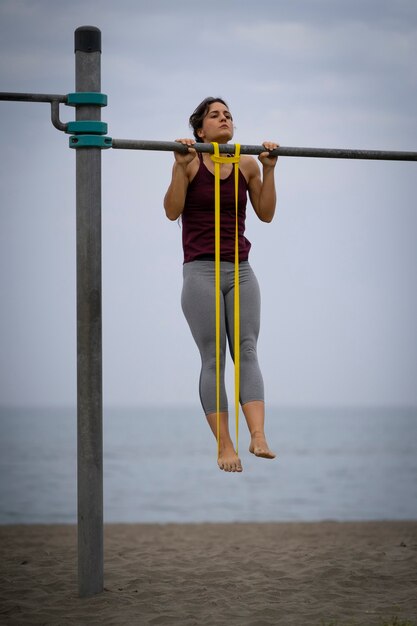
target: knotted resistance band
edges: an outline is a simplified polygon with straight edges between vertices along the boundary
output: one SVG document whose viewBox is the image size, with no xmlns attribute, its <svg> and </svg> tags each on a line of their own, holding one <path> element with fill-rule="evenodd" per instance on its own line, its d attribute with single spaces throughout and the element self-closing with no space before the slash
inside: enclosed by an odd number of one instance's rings
<svg viewBox="0 0 417 626">
<path fill-rule="evenodd" d="M 236 453 L 238 453 L 239 415 L 240 385 L 240 300 L 239 277 L 239 256 L 238 233 L 238 188 L 239 176 L 240 144 L 235 144 L 235 157 L 220 157 L 218 142 L 212 142 L 214 154 L 209 156 L 214 163 L 215 183 L 215 316 L 216 338 L 216 402 L 217 424 L 217 439 L 218 457 L 220 453 L 220 164 L 225 163 L 234 164 L 235 195 L 235 258 L 234 281 L 234 358 L 235 380 L 235 410 L 236 432 Z"/>
</svg>

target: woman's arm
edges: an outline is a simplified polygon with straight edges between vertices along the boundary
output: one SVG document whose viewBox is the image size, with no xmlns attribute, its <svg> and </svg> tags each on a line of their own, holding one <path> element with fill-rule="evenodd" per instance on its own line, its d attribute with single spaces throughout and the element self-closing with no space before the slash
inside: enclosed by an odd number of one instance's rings
<svg viewBox="0 0 417 626">
<path fill-rule="evenodd" d="M 263 177 L 261 178 L 259 166 L 254 159 L 250 159 L 247 165 L 249 194 L 252 205 L 257 215 L 261 221 L 267 222 L 271 222 L 275 214 L 276 202 L 276 195 L 274 175 L 274 169 L 277 161 L 277 157 L 269 157 L 269 152 L 264 152 L 259 155 L 259 159 L 263 166 Z M 279 145 L 272 142 L 264 142 L 263 144 L 268 150 L 272 150 Z"/>
<path fill-rule="evenodd" d="M 196 156 L 196 152 L 191 146 L 196 142 L 191 139 L 177 139 L 177 141 L 189 147 L 189 152 L 184 155 L 174 151 L 175 161 L 172 172 L 172 178 L 164 199 L 164 206 L 167 217 L 171 220 L 176 220 L 183 212 L 186 195 L 189 183 L 189 166 Z"/>
</svg>

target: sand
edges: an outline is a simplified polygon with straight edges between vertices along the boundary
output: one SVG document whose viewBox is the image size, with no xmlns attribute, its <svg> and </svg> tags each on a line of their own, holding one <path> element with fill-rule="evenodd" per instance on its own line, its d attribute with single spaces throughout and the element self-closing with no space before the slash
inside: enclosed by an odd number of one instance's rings
<svg viewBox="0 0 417 626">
<path fill-rule="evenodd" d="M 229 626 L 354 625 L 378 626 L 395 617 L 417 625 L 417 522 L 373 522 L 349 523 L 324 522 L 309 523 L 157 525 L 149 524 L 114 524 L 105 526 L 105 592 L 89 598 L 78 598 L 76 527 L 69 525 L 0 526 L 0 624 L 91 625 L 180 625 Z"/>
</svg>

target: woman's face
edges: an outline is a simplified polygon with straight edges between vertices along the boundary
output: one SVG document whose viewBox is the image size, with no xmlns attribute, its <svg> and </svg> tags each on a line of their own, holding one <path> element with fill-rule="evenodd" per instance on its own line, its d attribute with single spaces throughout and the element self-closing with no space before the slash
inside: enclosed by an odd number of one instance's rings
<svg viewBox="0 0 417 626">
<path fill-rule="evenodd" d="M 206 143 L 213 141 L 220 143 L 226 143 L 232 139 L 233 135 L 233 118 L 227 106 L 220 102 L 214 102 L 209 105 L 209 109 L 203 121 L 202 128 L 197 131 L 200 138 Z"/>
</svg>

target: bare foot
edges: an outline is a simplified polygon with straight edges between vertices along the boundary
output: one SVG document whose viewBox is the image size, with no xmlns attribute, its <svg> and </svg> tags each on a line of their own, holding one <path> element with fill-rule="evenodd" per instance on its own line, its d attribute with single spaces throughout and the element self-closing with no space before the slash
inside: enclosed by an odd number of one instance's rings
<svg viewBox="0 0 417 626">
<path fill-rule="evenodd" d="M 228 448 L 221 451 L 218 458 L 218 465 L 220 469 L 229 472 L 242 472 L 242 467 L 240 459 L 237 455 L 233 447 Z"/>
<path fill-rule="evenodd" d="M 249 451 L 255 455 L 255 456 L 263 458 L 272 459 L 276 457 L 276 454 L 270 450 L 264 435 L 259 435 L 257 434 L 252 436 Z"/>
</svg>

